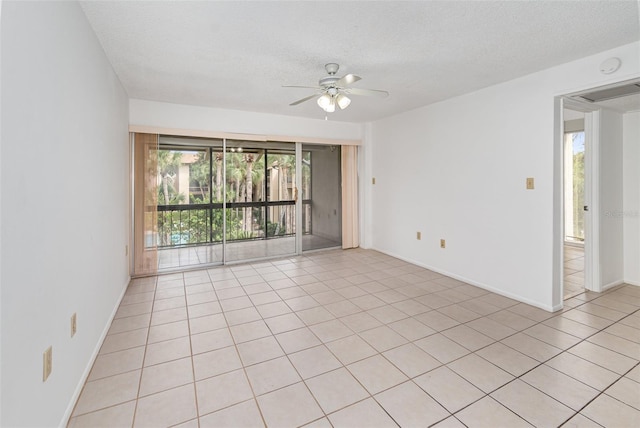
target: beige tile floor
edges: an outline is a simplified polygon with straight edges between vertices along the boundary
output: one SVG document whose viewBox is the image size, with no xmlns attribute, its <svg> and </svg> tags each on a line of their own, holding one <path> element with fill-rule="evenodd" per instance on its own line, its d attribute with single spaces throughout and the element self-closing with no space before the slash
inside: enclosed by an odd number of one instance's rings
<svg viewBox="0 0 640 428">
<path fill-rule="evenodd" d="M 640 427 L 640 288 L 625 284 L 602 294 L 587 292 L 565 301 L 565 310 L 554 314 L 508 299 L 371 250 L 328 251 L 287 259 L 132 280 L 69 422 L 69 427 L 166 427 L 287 427 L 302 426 L 325 427 L 422 426 L 455 427 L 581 426 Z"/>
<path fill-rule="evenodd" d="M 570 245 L 564 245 L 564 298 L 568 298 L 584 292 L 584 248 L 580 246 Z"/>
</svg>

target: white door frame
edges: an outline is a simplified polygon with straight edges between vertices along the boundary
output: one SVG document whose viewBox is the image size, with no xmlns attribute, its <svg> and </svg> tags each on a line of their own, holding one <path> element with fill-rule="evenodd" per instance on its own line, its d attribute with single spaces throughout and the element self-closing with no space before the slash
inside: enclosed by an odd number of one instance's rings
<svg viewBox="0 0 640 428">
<path fill-rule="evenodd" d="M 296 168 L 295 193 L 295 197 L 296 201 L 295 206 L 296 220 L 295 218 L 296 226 L 296 232 L 295 236 L 296 248 L 296 255 L 302 255 L 302 242 L 303 232 L 302 221 L 303 215 L 302 211 L 303 207 L 302 201 L 303 197 L 300 193 L 302 189 L 302 143 L 296 141 L 295 146 Z"/>
<path fill-rule="evenodd" d="M 599 164 L 600 142 L 600 109 L 593 105 L 566 98 L 562 98 L 561 102 L 562 112 L 565 108 L 585 113 L 584 127 L 585 135 L 585 205 L 589 208 L 585 213 L 585 238 L 584 251 L 585 255 L 584 278 L 585 289 L 596 292 L 602 291 L 602 286 L 600 272 L 600 236 L 599 232 L 600 216 L 600 190 L 599 186 L 600 176 Z M 562 223 L 561 228 L 562 232 L 558 238 L 560 242 L 560 261 L 562 272 L 561 278 L 562 292 L 564 292 L 564 240 L 565 236 L 564 225 L 564 197 L 560 208 Z M 564 113 L 561 113 L 561 140 L 564 145 Z M 561 150 L 562 156 L 560 180 L 564 180 L 564 150 Z"/>
</svg>

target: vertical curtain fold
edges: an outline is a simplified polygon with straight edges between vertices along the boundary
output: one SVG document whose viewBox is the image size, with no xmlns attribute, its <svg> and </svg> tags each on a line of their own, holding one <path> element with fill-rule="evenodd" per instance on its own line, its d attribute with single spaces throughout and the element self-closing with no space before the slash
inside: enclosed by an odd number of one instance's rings
<svg viewBox="0 0 640 428">
<path fill-rule="evenodd" d="M 157 210 L 158 184 L 157 180 L 158 172 L 157 159 L 159 138 L 158 134 L 150 134 L 134 133 L 134 261 L 134 276 L 148 275 L 157 273 L 158 267 L 157 234 Z"/>
<path fill-rule="evenodd" d="M 355 248 L 359 246 L 358 190 L 357 155 L 357 146 L 352 146 L 342 145 L 341 150 L 342 200 L 342 249 Z"/>
</svg>

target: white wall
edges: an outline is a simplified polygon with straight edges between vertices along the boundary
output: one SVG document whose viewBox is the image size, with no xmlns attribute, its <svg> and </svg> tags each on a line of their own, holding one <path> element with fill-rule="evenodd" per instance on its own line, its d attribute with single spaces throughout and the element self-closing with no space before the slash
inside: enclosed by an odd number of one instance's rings
<svg viewBox="0 0 640 428">
<path fill-rule="evenodd" d="M 1 219 L 2 385 L 2 426 L 28 426 L 49 427 L 64 424 L 89 364 L 129 278 L 125 246 L 128 240 L 128 107 L 127 96 L 104 54 L 80 7 L 74 2 L 3 2 L 2 8 L 1 38 L 2 42 Z M 50 344 L 53 348 L 53 372 L 46 382 L 42 382 L 42 354 Z M 78 333 L 70 338 L 70 317 L 75 311 L 78 317 Z"/>
<path fill-rule="evenodd" d="M 560 226 L 561 181 L 557 178 L 561 166 L 557 159 L 561 148 L 559 103 L 554 99 L 559 95 L 640 76 L 640 43 L 635 43 L 569 63 L 373 123 L 371 137 L 366 139 L 366 149 L 373 151 L 371 172 L 360 181 L 371 187 L 371 177 L 375 177 L 369 215 L 372 219 L 371 236 L 374 248 L 549 310 L 557 309 L 561 306 L 559 269 L 554 268 L 554 258 L 558 258 L 560 241 L 553 234 Z M 612 56 L 620 57 L 623 65 L 614 76 L 603 76 L 599 71 L 599 63 Z M 525 190 L 526 177 L 535 177 L 536 190 Z M 441 237 L 447 240 L 447 249 L 438 248 Z M 416 231 L 422 231 L 422 241 L 416 240 Z"/>
<path fill-rule="evenodd" d="M 624 194 L 623 213 L 624 239 L 624 279 L 626 283 L 640 285 L 640 112 L 626 113 L 623 117 L 623 190 Z"/>
<path fill-rule="evenodd" d="M 0 232 L 0 335 L 1 337 L 2 327 L 2 262 L 2 235 Z M 2 341 L 0 337 L 0 424 L 2 423 L 2 372 L 1 362 L 2 350 Z M 2 223 L 2 184 L 1 173 L 0 176 L 0 226 Z M 0 0 L 0 47 L 2 44 L 2 31 L 1 31 L 3 0 Z M 2 78 L 2 59 L 0 54 L 0 100 L 2 93 L 2 84 L 1 86 Z M 0 165 L 2 165 L 2 145 L 1 134 L 0 137 Z M 1 133 L 2 125 L 1 102 L 0 105 L 0 135 Z"/>
<path fill-rule="evenodd" d="M 131 99 L 129 106 L 131 125 L 153 126 L 155 127 L 233 133 L 320 138 L 348 140 L 360 140 L 362 136 L 362 125 L 353 123 L 330 121 L 261 113 L 168 103 Z"/>
<path fill-rule="evenodd" d="M 622 114 L 606 109 L 602 109 L 600 115 L 599 162 L 600 192 L 599 190 L 600 210 L 599 243 L 600 271 L 600 279 L 602 287 L 607 287 L 622 284 L 624 275 L 623 254 L 624 241 L 622 212 L 623 208 L 623 129 Z"/>
</svg>

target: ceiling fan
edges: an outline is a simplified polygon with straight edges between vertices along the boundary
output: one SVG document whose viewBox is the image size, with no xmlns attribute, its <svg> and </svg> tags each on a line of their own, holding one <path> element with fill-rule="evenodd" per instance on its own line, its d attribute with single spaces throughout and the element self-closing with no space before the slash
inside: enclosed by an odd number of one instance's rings
<svg viewBox="0 0 640 428">
<path fill-rule="evenodd" d="M 295 106 L 318 96 L 317 103 L 325 112 L 330 113 L 335 111 L 336 105 L 341 109 L 347 108 L 351 102 L 347 95 L 353 95 L 386 97 L 390 94 L 386 91 L 369 89 L 355 88 L 349 86 L 362 79 L 358 76 L 353 74 L 348 74 L 342 77 L 335 76 L 339 69 L 339 65 L 335 63 L 329 63 L 324 66 L 329 76 L 321 78 L 318 83 L 319 86 L 309 86 L 283 85 L 283 87 L 303 88 L 316 89 L 315 93 L 309 96 L 305 97 L 290 104 L 290 106 Z"/>
</svg>

